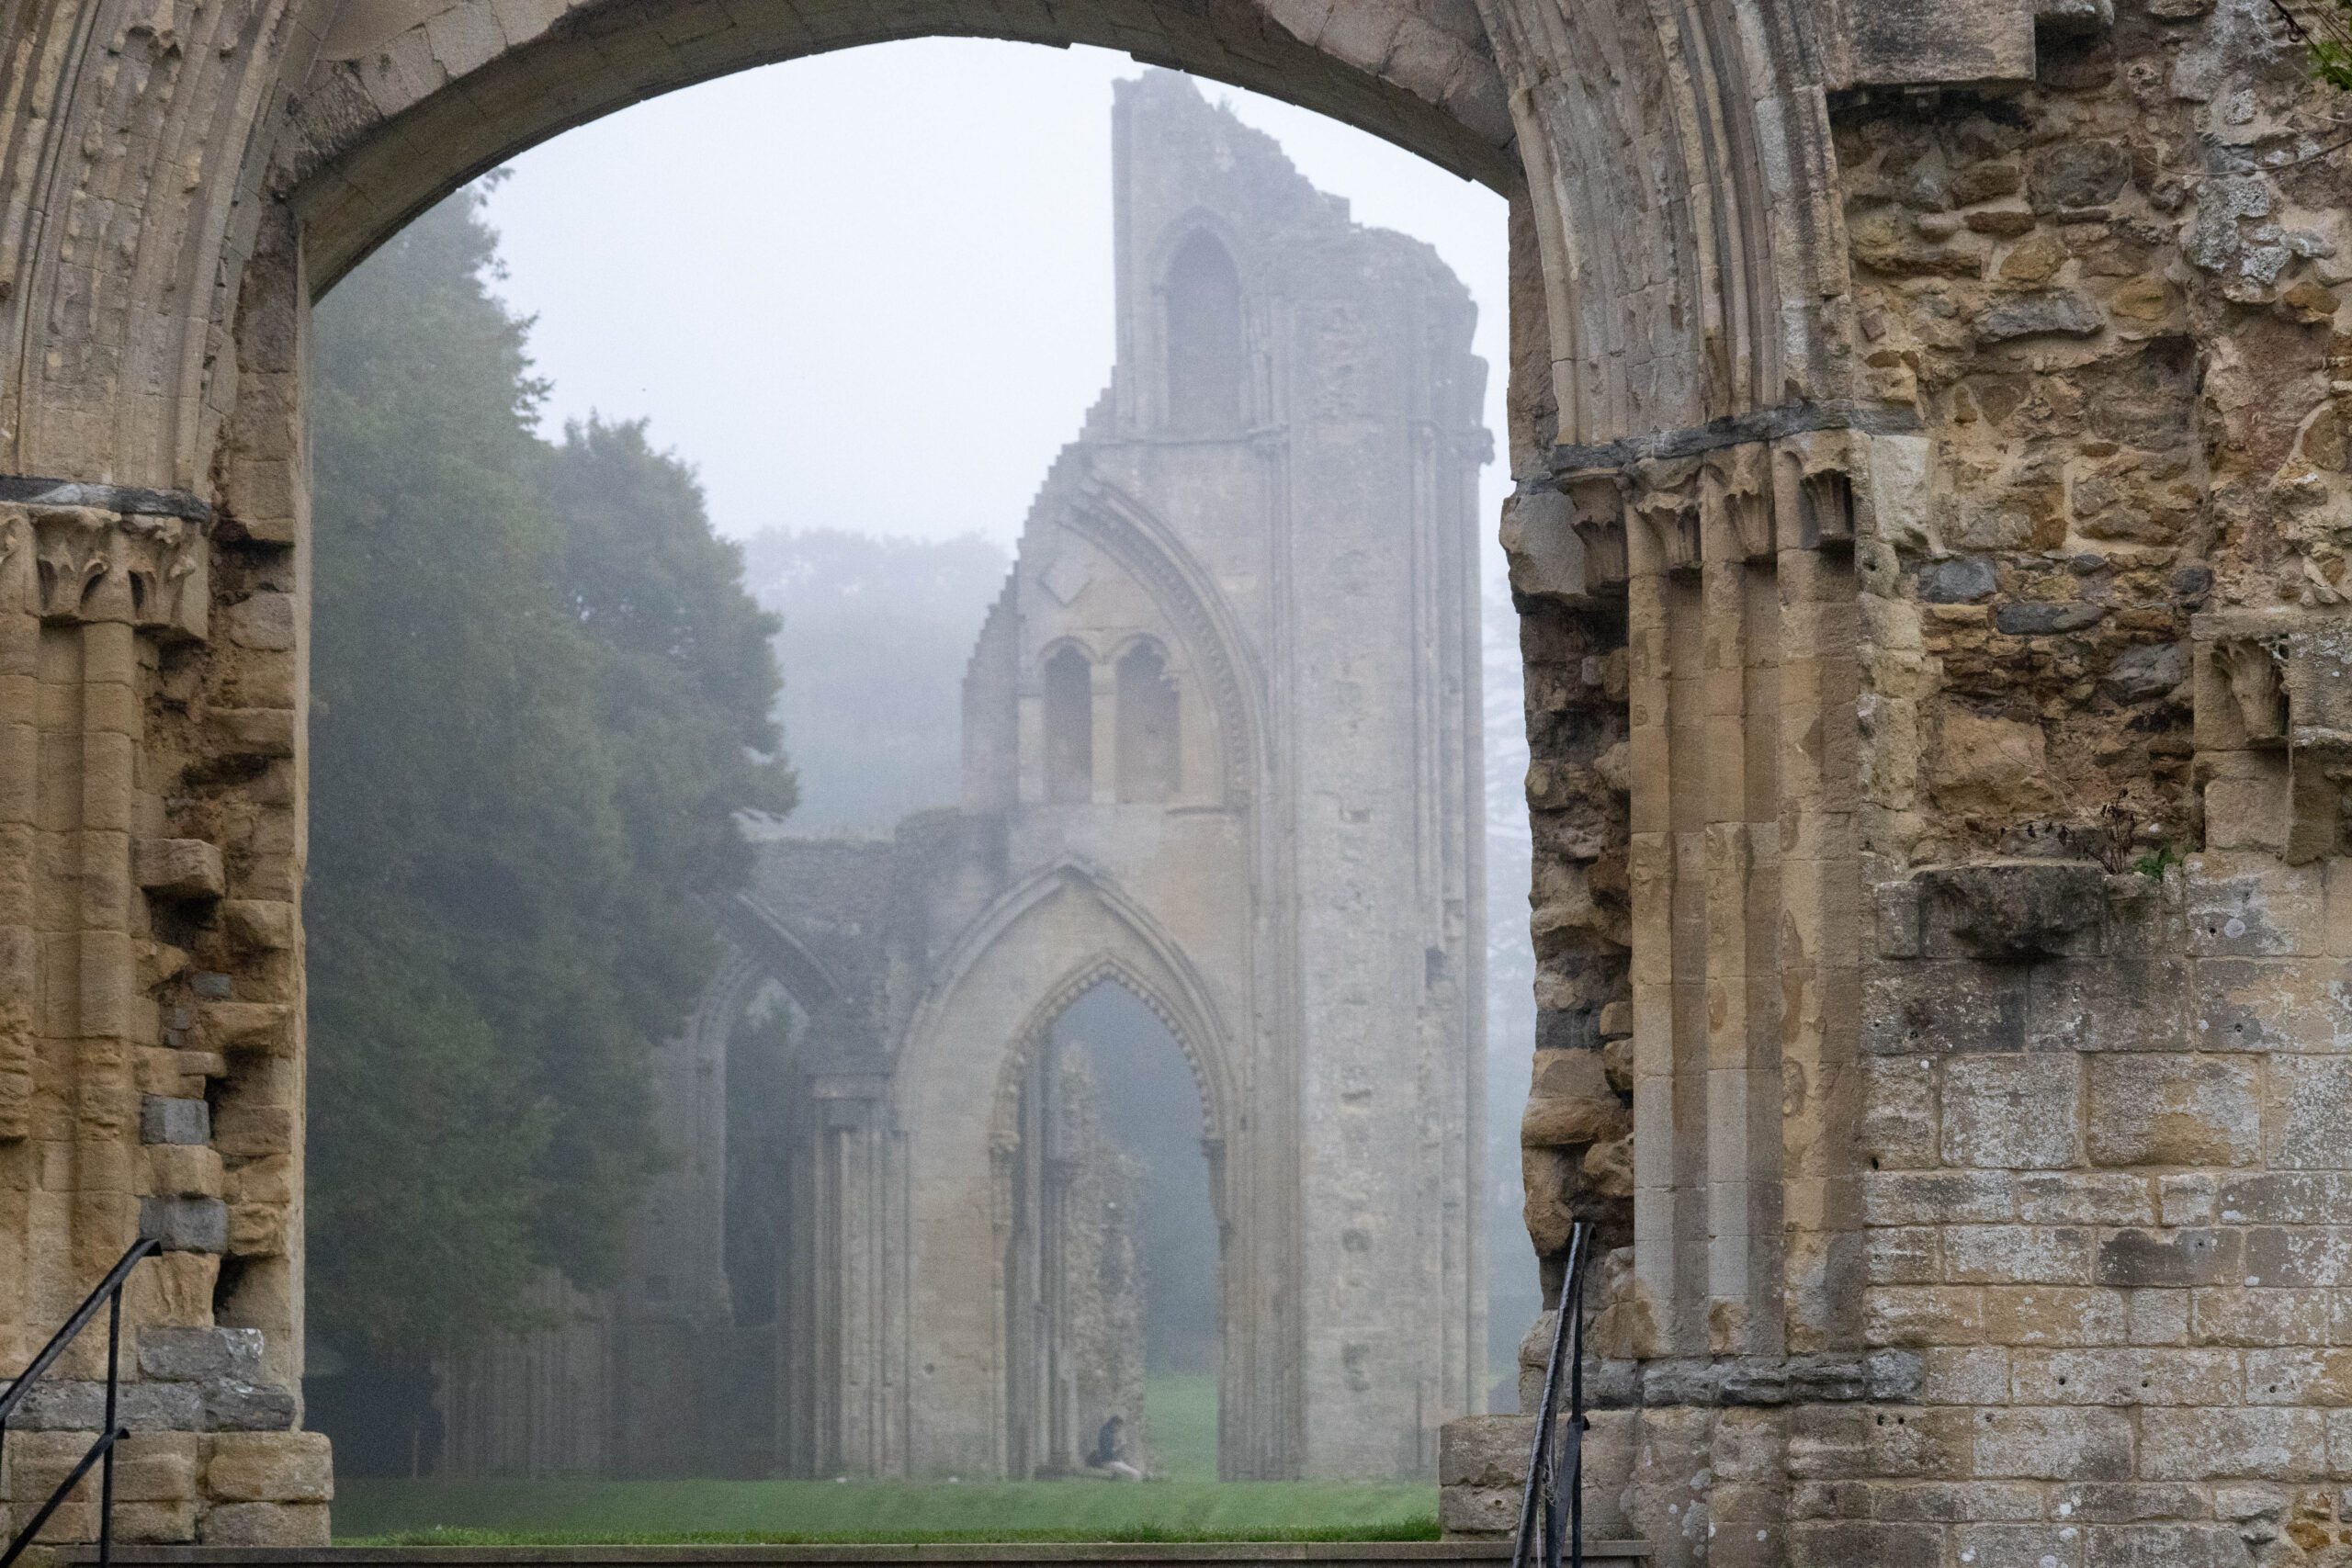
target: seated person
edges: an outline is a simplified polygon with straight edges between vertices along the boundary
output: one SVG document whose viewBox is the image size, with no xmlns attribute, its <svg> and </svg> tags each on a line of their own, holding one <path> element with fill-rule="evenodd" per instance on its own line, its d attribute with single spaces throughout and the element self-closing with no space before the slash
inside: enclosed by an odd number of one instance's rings
<svg viewBox="0 0 2352 1568">
<path fill-rule="evenodd" d="M 1114 1413 L 1107 1418 L 1099 1430 L 1094 1449 L 1086 1456 L 1089 1468 L 1106 1471 L 1128 1480 L 1140 1482 L 1143 1473 L 1128 1461 L 1123 1416 Z"/>
</svg>

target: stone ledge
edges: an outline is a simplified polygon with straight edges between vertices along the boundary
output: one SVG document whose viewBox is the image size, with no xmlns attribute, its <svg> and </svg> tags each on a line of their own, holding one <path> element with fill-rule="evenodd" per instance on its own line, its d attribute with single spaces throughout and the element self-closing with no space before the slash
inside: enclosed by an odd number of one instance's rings
<svg viewBox="0 0 2352 1568">
<path fill-rule="evenodd" d="M 1623 1393 L 1628 1372 L 1639 1372 L 1639 1404 L 1645 1408 L 1677 1406 L 1723 1407 L 1865 1403 L 1905 1403 L 1917 1400 L 1924 1378 L 1919 1356 L 1906 1349 L 1880 1349 L 1864 1354 L 1708 1359 L 1668 1359 L 1645 1362 L 1601 1363 L 1613 1393 Z M 1637 1401 L 1623 1397 L 1611 1403 L 1632 1404 Z"/>
<path fill-rule="evenodd" d="M 293 1427 L 295 1401 L 288 1391 L 232 1377 L 211 1377 L 199 1381 L 135 1381 L 118 1384 L 118 1414 L 120 1423 L 138 1432 L 280 1432 Z M 98 1431 L 103 1426 L 106 1385 L 101 1382 L 45 1382 L 31 1391 L 10 1422 L 11 1431 Z"/>
<path fill-rule="evenodd" d="M 161 1382 L 199 1382 L 218 1379 L 249 1383 L 259 1377 L 264 1343 L 263 1332 L 249 1328 L 151 1326 L 141 1330 L 137 1363 L 145 1378 Z"/>
<path fill-rule="evenodd" d="M 172 898 L 219 898 L 225 889 L 223 860 L 219 847 L 200 839 L 139 838 L 133 840 L 133 876 L 140 886 L 151 894 Z"/>
<path fill-rule="evenodd" d="M 1689 428 L 1657 431 L 1596 445 L 1558 444 L 1549 451 L 1549 468 L 1555 478 L 1629 468 L 1642 462 L 1699 456 L 1734 446 L 1824 431 L 1852 430 L 1866 434 L 1907 434 L 1922 428 L 1916 408 L 1849 400 L 1797 400 L 1767 409 L 1724 417 Z"/>
<path fill-rule="evenodd" d="M 209 523 L 213 509 L 202 498 L 185 492 L 26 476 L 0 475 L 0 502 L 62 507 L 82 507 L 108 511 L 127 515 L 172 516 L 197 523 Z"/>
<path fill-rule="evenodd" d="M 2113 0 L 1821 0 L 1822 24 L 1826 39 L 1826 85 L 1834 92 L 1872 88 L 1920 89 L 1939 86 L 1965 86 L 1986 90 L 2022 86 L 2037 78 L 2041 35 L 2079 35 L 2101 32 L 2113 25 Z"/>
<path fill-rule="evenodd" d="M 1908 1349 L 1881 1349 L 1860 1354 L 1831 1354 L 1788 1357 L 1668 1358 L 1645 1361 L 1596 1359 L 1588 1363 L 1585 1385 L 1589 1410 L 1679 1407 L 1770 1407 L 1805 1404 L 1917 1402 L 1924 1376 L 1919 1355 Z"/>
</svg>

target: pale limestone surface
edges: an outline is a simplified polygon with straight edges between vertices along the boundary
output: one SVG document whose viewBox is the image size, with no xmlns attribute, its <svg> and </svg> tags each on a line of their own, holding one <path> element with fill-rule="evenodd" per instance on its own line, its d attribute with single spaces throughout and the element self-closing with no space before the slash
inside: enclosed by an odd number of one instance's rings
<svg viewBox="0 0 2352 1568">
<path fill-rule="evenodd" d="M 1267 0 L 1208 7 L 600 0 L 556 12 L 346 0 L 236 6 L 40 0 L 7 10 L 0 150 L 0 434 L 12 474 L 0 648 L 0 1333 L 15 1356 L 126 1243 L 141 1213 L 242 1258 L 217 1303 L 213 1254 L 177 1252 L 141 1286 L 140 1321 L 260 1328 L 262 1377 L 288 1396 L 300 1350 L 300 863 L 306 528 L 300 351 L 308 297 L 442 189 L 558 128 L 661 86 L 837 44 L 938 30 L 1107 43 L 1345 115 L 1512 196 L 1512 547 L 1528 671 L 1541 1046 L 1573 1104 L 1531 1115 L 1529 1223 L 1549 1274 L 1578 1213 L 1614 1248 L 1593 1290 L 1606 1503 L 1672 1562 L 2254 1563 L 2340 1559 L 2352 1441 L 2338 1382 L 2346 932 L 2346 340 L 2334 331 L 2352 266 L 2337 104 L 2258 0 L 1915 4 L 1736 0 L 1710 8 Z M 223 1196 L 158 1196 L 136 1140 L 143 1095 L 198 1099 L 212 1079 Z M 154 919 L 176 896 L 135 885 L 134 840 L 213 844 L 229 904 L 280 907 L 277 919 Z M 152 1527 L 254 1540 L 322 1528 L 319 1504 L 194 1500 Z M 204 588 L 162 604 L 127 591 L 165 528 L 210 519 Z M 1460 1527 L 1501 1517 L 1465 1493 L 1447 1506 Z M 30 539 L 79 541 L 41 574 Z"/>
</svg>

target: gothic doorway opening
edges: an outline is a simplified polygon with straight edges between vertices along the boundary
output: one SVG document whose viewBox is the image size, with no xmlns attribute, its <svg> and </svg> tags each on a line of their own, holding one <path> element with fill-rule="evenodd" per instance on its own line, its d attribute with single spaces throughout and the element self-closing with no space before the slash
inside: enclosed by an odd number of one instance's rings
<svg viewBox="0 0 2352 1568">
<path fill-rule="evenodd" d="M 1154 1011 L 1117 980 L 1105 978 L 1082 994 L 1051 1025 L 1017 1081 L 1016 1145 L 1010 1156 L 1010 1221 L 1003 1264 L 1008 1465 L 1011 1475 L 1114 1474 L 1121 1462 L 1146 1475 L 1189 1481 L 1218 1476 L 1221 1235 L 1212 1201 L 1211 1150 L 1200 1092 L 1180 1042 Z"/>
</svg>

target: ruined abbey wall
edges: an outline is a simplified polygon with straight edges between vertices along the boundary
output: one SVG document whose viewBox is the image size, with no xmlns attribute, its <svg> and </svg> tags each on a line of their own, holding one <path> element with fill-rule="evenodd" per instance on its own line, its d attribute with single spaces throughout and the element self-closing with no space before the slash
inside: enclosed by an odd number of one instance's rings
<svg viewBox="0 0 2352 1568">
<path fill-rule="evenodd" d="M 1193 1069 L 1198 1127 L 1218 1233 L 1221 1468 L 1232 1477 L 1430 1475 L 1442 1421 L 1481 1409 L 1486 1358 L 1479 1205 L 1484 952 L 1475 493 L 1490 450 L 1468 293 L 1422 243 L 1359 226 L 1256 133 L 1181 76 L 1159 71 L 1118 86 L 1113 117 L 1118 355 L 1109 387 L 1039 487 L 1009 578 L 975 645 L 964 688 L 964 799 L 903 821 L 888 843 L 770 842 L 729 922 L 736 955 L 658 1069 L 665 1140 L 692 1157 L 657 1184 L 604 1337 L 530 1336 L 460 1373 L 469 1468 L 527 1468 L 539 1451 L 524 1434 L 605 1430 L 593 1469 L 684 1472 L 721 1451 L 718 1354 L 738 1354 L 721 1259 L 725 1166 L 726 1113 L 729 1033 L 751 987 L 773 980 L 800 1007 L 792 1107 L 772 1133 L 789 1151 L 789 1227 L 774 1339 L 773 1464 L 786 1473 L 1067 1473 L 1114 1409 L 1143 1433 L 1140 1372 L 1102 1324 L 1134 1313 L 1090 1261 L 1133 1246 L 1104 1214 L 1117 1157 L 1069 1128 L 1057 1020 L 1093 986 L 1123 987 L 1160 1019 Z M 574 1385 L 511 1370 L 572 1354 L 601 1369 Z"/>
<path fill-rule="evenodd" d="M 1922 94 L 1859 88 L 1831 97 L 1864 436 L 1790 434 L 1600 467 L 1524 450 L 1510 539 L 1525 617 L 1545 1031 L 1526 1127 L 1530 1232 L 1556 1262 L 1572 1213 L 1596 1219 L 1611 1251 L 1593 1280 L 1602 1413 L 1588 1499 L 1600 1533 L 1647 1535 L 1664 1561 L 2225 1563 L 2319 1560 L 2346 1538 L 2335 1487 L 2347 1464 L 2343 1055 L 2352 1041 L 2346 540 L 2338 311 L 2347 189 L 2330 107 L 2274 10 L 2163 1 L 2041 23 L 2022 81 Z M 1517 1491 L 1449 1493 L 1454 1524 L 1495 1529 Z M 1512 1469 L 1464 1428 L 1452 1480 Z M 1522 1348 L 1531 1404 L 1549 1322 Z M 1576 572 L 1557 523 L 1586 546 Z"/>
</svg>

